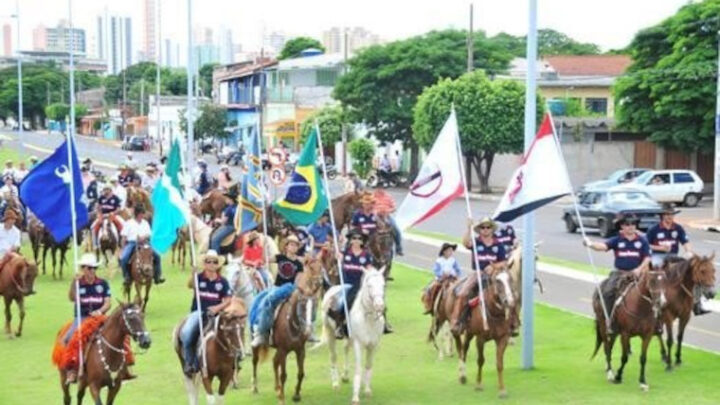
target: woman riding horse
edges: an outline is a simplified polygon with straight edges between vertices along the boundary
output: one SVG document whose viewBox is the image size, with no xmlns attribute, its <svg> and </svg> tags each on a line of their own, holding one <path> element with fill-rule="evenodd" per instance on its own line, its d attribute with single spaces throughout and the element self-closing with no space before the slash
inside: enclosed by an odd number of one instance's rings
<svg viewBox="0 0 720 405">
<path fill-rule="evenodd" d="M 433 270 L 435 277 L 425 290 L 422 299 L 425 309 L 425 314 L 432 314 L 435 301 L 438 293 L 443 284 L 447 281 L 453 281 L 458 279 L 462 276 L 462 272 L 456 259 L 453 255 L 457 248 L 457 244 L 443 243 L 438 256 L 434 265 Z"/>
<path fill-rule="evenodd" d="M 123 273 L 124 281 L 124 285 L 129 286 L 132 280 L 129 264 L 138 244 L 146 243 L 149 239 L 151 232 L 148 222 L 144 219 L 145 209 L 143 206 L 135 206 L 134 211 L 134 218 L 126 222 L 121 234 L 123 241 L 123 249 L 120 258 L 120 265 Z M 161 284 L 166 281 L 162 276 L 161 259 L 160 255 L 153 250 L 153 272 L 155 284 Z"/>
</svg>

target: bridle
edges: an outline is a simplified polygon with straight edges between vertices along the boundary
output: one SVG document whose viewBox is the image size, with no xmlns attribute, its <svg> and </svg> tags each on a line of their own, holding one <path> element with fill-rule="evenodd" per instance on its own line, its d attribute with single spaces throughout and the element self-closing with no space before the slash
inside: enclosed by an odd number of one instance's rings
<svg viewBox="0 0 720 405">
<path fill-rule="evenodd" d="M 150 264 L 149 266 L 150 270 L 150 274 L 146 274 L 145 267 L 141 265 L 144 263 L 141 259 L 141 251 L 147 249 L 149 252 L 150 250 L 149 246 L 148 248 L 145 243 L 137 243 L 135 250 L 135 267 L 140 273 L 143 278 L 152 278 L 152 255 L 150 251 Z"/>
<path fill-rule="evenodd" d="M 216 335 L 215 342 L 227 353 L 232 354 L 234 358 L 244 355 L 244 346 L 242 336 L 242 326 L 244 317 L 238 317 L 237 322 L 233 319 L 227 321 L 235 325 L 228 326 L 220 324 L 221 316 L 215 318 L 215 331 Z M 234 331 L 237 338 L 237 344 L 234 343 L 231 338 L 229 338 L 223 333 L 219 333 L 218 330 L 232 333 Z M 221 336 L 226 337 L 226 341 L 224 344 Z"/>
<path fill-rule="evenodd" d="M 366 273 L 364 277 L 362 290 L 364 292 L 360 298 L 364 310 L 364 314 L 366 317 L 373 317 L 374 321 L 380 319 L 384 313 L 384 309 L 374 309 L 374 302 L 381 301 L 384 308 L 384 291 L 382 288 L 380 292 L 374 291 L 370 286 L 370 278 L 375 277 L 382 278 L 382 273 Z"/>
<path fill-rule="evenodd" d="M 118 373 L 123 369 L 126 363 L 126 357 L 127 351 L 123 348 L 118 348 L 106 340 L 102 333 L 106 326 L 104 326 L 96 335 L 96 341 L 98 349 L 98 354 L 103 368 L 110 376 L 110 386 L 113 386 Z M 136 342 L 140 337 L 149 335 L 149 332 L 142 330 L 134 330 L 128 320 L 128 316 L 130 315 L 139 317 L 142 313 L 139 308 L 133 307 L 121 309 L 121 316 L 125 327 L 128 333 Z M 103 347 L 107 347 L 112 352 L 120 354 L 120 364 L 113 370 L 108 363 Z"/>
</svg>

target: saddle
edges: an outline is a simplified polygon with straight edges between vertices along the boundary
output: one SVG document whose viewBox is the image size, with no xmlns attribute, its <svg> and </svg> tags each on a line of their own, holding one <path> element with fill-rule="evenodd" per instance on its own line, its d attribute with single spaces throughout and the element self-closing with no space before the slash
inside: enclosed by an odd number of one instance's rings
<svg viewBox="0 0 720 405">
<path fill-rule="evenodd" d="M 10 262 L 13 258 L 20 256 L 18 253 L 12 252 L 6 252 L 0 259 L 0 272 L 2 272 L 6 264 Z"/>
</svg>

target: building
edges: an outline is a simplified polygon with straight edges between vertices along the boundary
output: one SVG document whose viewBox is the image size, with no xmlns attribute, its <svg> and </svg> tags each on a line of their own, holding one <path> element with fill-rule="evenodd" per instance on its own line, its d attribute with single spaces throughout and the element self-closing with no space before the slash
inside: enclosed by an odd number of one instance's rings
<svg viewBox="0 0 720 405">
<path fill-rule="evenodd" d="M 107 68 L 107 73 L 113 74 L 117 74 L 132 64 L 132 22 L 131 18 L 108 14 L 107 10 L 103 15 L 98 16 L 96 20 L 97 26 L 97 58 L 106 60 Z"/>
<path fill-rule="evenodd" d="M 163 45 L 161 50 L 163 54 L 163 58 L 161 62 L 162 65 L 168 67 L 180 67 L 180 45 L 179 43 L 168 38 L 163 41 Z"/>
<path fill-rule="evenodd" d="M 30 51 L 21 51 L 22 59 L 22 64 L 50 63 L 54 63 L 62 66 L 64 70 L 69 70 L 69 52 Z M 105 60 L 97 59 L 90 59 L 83 56 L 74 55 L 74 60 L 75 70 L 99 73 L 104 73 L 108 70 Z M 12 56 L 10 57 L 0 57 L 0 68 L 16 66 L 18 57 Z"/>
<path fill-rule="evenodd" d="M 187 98 L 184 96 L 160 96 L 160 101 L 158 106 L 154 95 L 149 95 L 149 106 L 147 118 L 147 134 L 157 142 L 158 129 L 157 127 L 158 107 L 160 115 L 160 131 L 161 143 L 165 151 L 169 151 L 169 144 L 171 139 L 176 136 L 180 136 L 183 134 L 180 128 L 180 114 L 187 108 Z M 199 97 L 197 101 L 199 107 L 210 102 L 209 98 Z"/>
<path fill-rule="evenodd" d="M 367 30 L 361 27 L 344 28 L 338 27 L 333 27 L 323 33 L 323 45 L 327 53 L 340 53 L 344 52 L 345 33 L 347 33 L 347 42 L 348 52 L 353 53 L 363 48 L 381 43 L 379 36 L 374 34 Z"/>
<path fill-rule="evenodd" d="M 34 28 L 32 32 L 33 38 L 33 50 L 38 51 L 43 51 L 47 50 L 47 34 L 46 29 L 47 29 L 44 25 L 40 24 Z"/>
<path fill-rule="evenodd" d="M 270 33 L 263 35 L 263 47 L 266 51 L 270 53 L 279 54 L 282 50 L 287 40 L 286 36 L 281 32 L 274 31 Z"/>
<path fill-rule="evenodd" d="M 220 47 L 214 42 L 214 29 L 207 27 L 196 27 L 193 32 L 194 36 L 193 56 L 195 65 L 199 70 L 204 64 L 219 63 L 221 58 L 220 53 L 221 52 Z"/>
<path fill-rule="evenodd" d="M 40 50 L 51 52 L 72 52 L 76 54 L 86 54 L 86 37 L 84 29 L 76 28 L 71 29 L 67 20 L 60 20 L 56 27 L 49 28 L 45 28 L 45 48 Z M 32 38 L 35 40 L 35 31 Z"/>
<path fill-rule="evenodd" d="M 4 24 L 2 29 L 3 39 L 3 55 L 7 57 L 13 56 L 12 55 L 13 48 L 12 43 L 12 29 L 10 24 Z"/>
<path fill-rule="evenodd" d="M 233 41 L 233 35 L 232 30 L 228 29 L 222 26 L 219 31 L 218 37 L 219 43 L 219 63 L 225 65 L 231 64 L 235 62 L 235 47 Z"/>
<path fill-rule="evenodd" d="M 143 0 L 144 21 L 144 26 L 143 49 L 145 60 L 150 61 L 156 61 L 158 55 L 157 26 L 158 12 L 158 5 L 157 0 Z"/>
</svg>

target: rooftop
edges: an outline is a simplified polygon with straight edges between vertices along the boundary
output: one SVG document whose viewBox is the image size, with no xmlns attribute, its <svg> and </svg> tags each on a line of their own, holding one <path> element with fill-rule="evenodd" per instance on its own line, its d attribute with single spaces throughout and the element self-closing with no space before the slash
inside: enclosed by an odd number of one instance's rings
<svg viewBox="0 0 720 405">
<path fill-rule="evenodd" d="M 314 69 L 320 68 L 335 67 L 344 64 L 344 53 L 334 53 L 332 54 L 325 54 L 295 58 L 282 60 L 278 62 L 278 70 Z M 353 57 L 349 53 L 348 58 Z"/>
<path fill-rule="evenodd" d="M 630 55 L 558 55 L 556 56 L 547 56 L 543 58 L 556 72 L 559 77 L 568 76 L 607 76 L 614 77 L 622 75 L 632 62 Z"/>
</svg>

